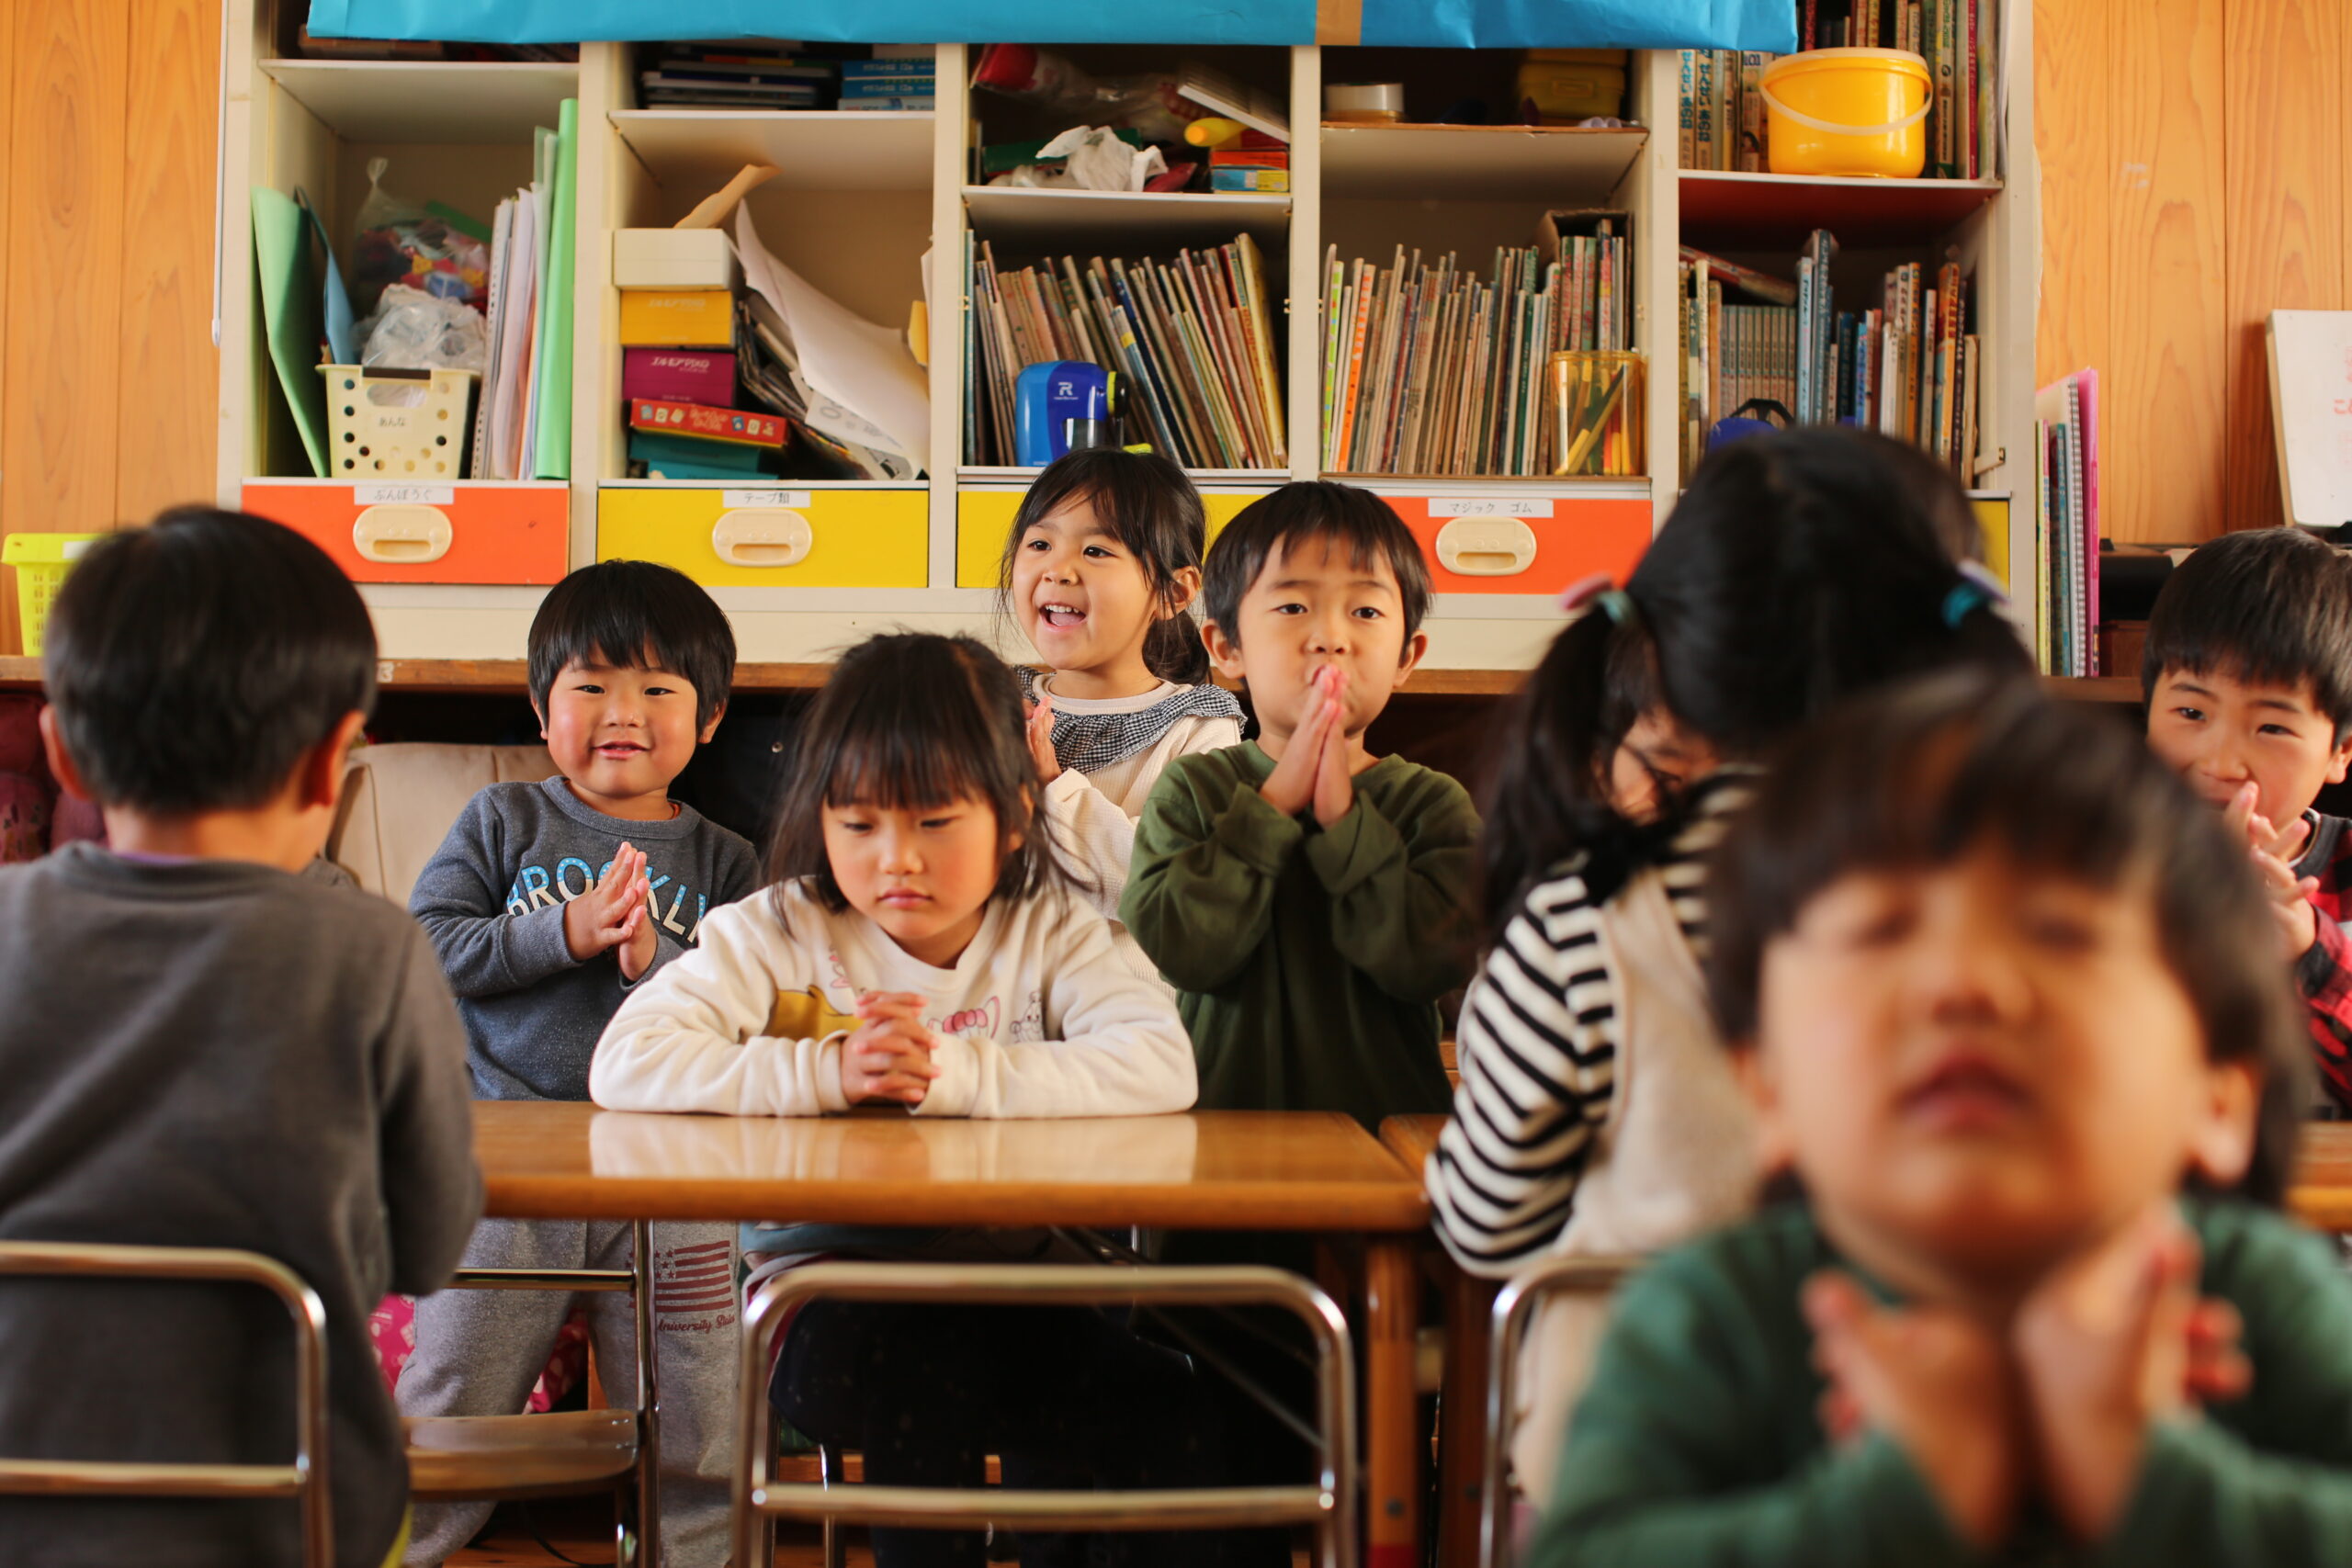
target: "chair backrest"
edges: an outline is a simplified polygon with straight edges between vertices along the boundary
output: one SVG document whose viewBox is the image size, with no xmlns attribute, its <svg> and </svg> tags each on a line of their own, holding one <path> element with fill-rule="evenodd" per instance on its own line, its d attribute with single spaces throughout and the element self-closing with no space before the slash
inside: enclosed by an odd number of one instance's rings
<svg viewBox="0 0 2352 1568">
<path fill-rule="evenodd" d="M 1515 1421 L 1515 1400 L 1520 1347 L 1534 1308 L 1547 1295 L 1563 1292 L 1605 1295 L 1613 1292 L 1645 1260 L 1628 1257 L 1569 1257 L 1548 1259 L 1513 1279 L 1498 1294 L 1492 1308 L 1489 1361 L 1479 1568 L 1506 1568 L 1510 1553 L 1510 1509 L 1513 1492 L 1509 1472 Z"/>
<path fill-rule="evenodd" d="M 333 1568 L 334 1559 L 332 1512 L 327 1481 L 325 1314 L 318 1295 L 286 1266 L 261 1255 L 239 1250 L 58 1243 L 0 1242 L 0 1276 L 212 1281 L 256 1286 L 277 1297 L 293 1321 L 296 1366 L 295 1450 L 291 1462 L 284 1465 L 55 1461 L 0 1457 L 0 1494 L 62 1495 L 133 1495 L 224 1498 L 293 1497 L 300 1504 L 304 1568 Z"/>
<path fill-rule="evenodd" d="M 542 781 L 558 772 L 547 749 L 540 745 L 513 746 L 396 743 L 354 750 L 346 771 L 344 800 L 326 848 L 326 856 L 350 873 L 361 886 L 405 907 L 418 874 L 437 850 L 469 799 L 492 783 Z"/>
</svg>

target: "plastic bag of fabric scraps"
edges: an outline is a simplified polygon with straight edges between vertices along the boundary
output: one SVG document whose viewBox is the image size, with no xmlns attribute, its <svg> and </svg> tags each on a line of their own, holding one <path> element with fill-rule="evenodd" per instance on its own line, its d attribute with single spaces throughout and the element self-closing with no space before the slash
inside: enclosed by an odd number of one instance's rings
<svg viewBox="0 0 2352 1568">
<path fill-rule="evenodd" d="M 357 212 L 352 282 L 355 306 L 363 315 L 374 311 L 383 289 L 396 283 L 481 310 L 486 310 L 490 254 L 487 242 L 465 231 L 462 217 L 444 209 L 422 208 L 385 189 L 381 182 L 390 160 L 377 157 L 368 164 L 371 188 Z"/>
<path fill-rule="evenodd" d="M 379 311 L 365 326 L 361 363 L 371 368 L 486 370 L 488 338 L 484 315 L 468 306 L 402 284 L 392 284 L 382 290 Z"/>
</svg>

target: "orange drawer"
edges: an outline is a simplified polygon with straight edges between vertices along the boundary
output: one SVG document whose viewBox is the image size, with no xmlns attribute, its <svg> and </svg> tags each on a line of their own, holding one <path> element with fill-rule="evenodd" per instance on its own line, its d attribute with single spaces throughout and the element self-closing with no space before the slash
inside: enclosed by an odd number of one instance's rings
<svg viewBox="0 0 2352 1568">
<path fill-rule="evenodd" d="M 355 581 L 528 585 L 553 584 L 566 573 L 570 491 L 566 482 L 460 482 L 447 484 L 387 484 L 253 479 L 243 488 L 243 509 L 296 529 L 322 547 Z"/>
<path fill-rule="evenodd" d="M 1420 542 L 1435 593 L 1453 594 L 1552 595 L 1580 578 L 1601 571 L 1622 584 L 1653 536 L 1653 503 L 1642 498 L 1543 497 L 1385 493 L 1382 495 Z"/>
</svg>

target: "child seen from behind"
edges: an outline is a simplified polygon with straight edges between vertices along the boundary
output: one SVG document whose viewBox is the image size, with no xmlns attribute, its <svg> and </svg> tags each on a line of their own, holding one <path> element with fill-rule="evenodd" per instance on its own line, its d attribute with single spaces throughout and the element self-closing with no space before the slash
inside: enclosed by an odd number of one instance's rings
<svg viewBox="0 0 2352 1568">
<path fill-rule="evenodd" d="M 467 1025 L 474 1093 L 482 1099 L 586 1100 L 595 1040 L 626 997 L 695 943 L 707 914 L 756 887 L 756 856 L 743 840 L 668 796 L 670 784 L 715 732 L 726 705 L 736 652 L 730 626 L 706 592 L 678 571 L 647 562 L 606 561 L 571 573 L 547 594 L 529 631 L 530 697 L 560 773 L 540 784 L 492 784 L 474 796 L 415 884 L 410 908 L 433 939 Z M 663 1558 L 675 1568 L 717 1568 L 727 1551 L 733 1364 L 732 1229 L 720 1224 L 679 1224 L 654 1226 L 661 1378 Z M 413 1417 L 519 1413 L 574 1301 L 560 1292 L 461 1291 L 418 1303 L 415 1353 L 401 1373 L 401 1408 Z M 485 1220 L 467 1254 L 468 1267 L 627 1268 L 632 1226 L 616 1222 Z M 582 1296 L 609 1397 L 624 1407 L 634 1402 L 632 1306 L 625 1295 Z M 481 1529 L 489 1503 L 421 1507 L 412 1565 L 435 1565 Z"/>
<path fill-rule="evenodd" d="M 2280 944 L 2303 1000 L 2322 1082 L 2337 1107 L 2352 1111 L 2352 941 L 2343 923 L 2352 917 L 2352 824 L 2314 808 L 2322 786 L 2344 782 L 2352 761 L 2352 556 L 2291 526 L 2230 533 L 2198 548 L 2168 578 L 2152 614 L 2142 671 L 2150 745 L 2247 845 L 2270 897 Z"/>
<path fill-rule="evenodd" d="M 481 1205 L 467 1096 L 464 1034 L 427 941 L 399 908 L 308 874 L 334 819 L 350 748 L 374 699 L 376 639 L 360 595 L 322 550 L 288 529 L 245 514 L 187 506 L 96 543 L 66 581 L 47 622 L 41 728 L 55 777 L 104 812 L 110 848 L 85 841 L 0 873 L 0 1239 L 246 1249 L 284 1263 L 324 1307 L 327 1427 L 322 1465 L 338 1565 L 367 1568 L 396 1562 L 407 1529 L 402 1429 L 376 1363 L 368 1316 L 386 1292 L 430 1292 L 448 1280 Z M 286 1308 L 248 1285 L 11 1279 L 0 1292 L 0 1451 L 13 1459 L 285 1465 L 295 1450 L 296 1365 Z M 10 1563 L 177 1563 L 219 1568 L 288 1568 L 306 1560 L 292 1499 L 17 1496 L 0 1499 L 0 1538 Z"/>
<path fill-rule="evenodd" d="M 812 1116 L 868 1105 L 902 1106 L 917 1117 L 1107 1116 L 1183 1111 L 1194 1101 L 1193 1060 L 1166 992 L 1118 954 L 1110 925 L 1071 891 L 1049 845 L 1015 676 L 970 638 L 899 634 L 873 639 L 845 653 L 808 716 L 762 896 L 710 916 L 700 946 L 627 1001 L 598 1044 L 590 1084 L 600 1105 L 625 1110 Z M 1190 1369 L 1099 1313 L 816 1303 L 800 1310 L 785 1334 L 772 1391 L 778 1410 L 799 1430 L 864 1455 L 867 1480 L 887 1484 L 977 1486 L 989 1453 L 1001 1454 L 1012 1484 L 1080 1475 L 1103 1485 L 1198 1483 L 1204 1458 Z M 1060 1255 L 1040 1232 L 914 1230 L 784 1223 L 746 1227 L 754 1281 L 822 1257 L 1039 1261 Z M 874 1533 L 881 1568 L 982 1562 L 978 1534 L 880 1529 Z M 1166 1537 L 1109 1536 L 1120 1562 L 1186 1562 Z M 1059 1537 L 1024 1537 L 1024 1551 L 1044 1551 Z"/>
<path fill-rule="evenodd" d="M 1019 672 L 1033 707 L 1027 735 L 1045 787 L 1044 811 L 1091 903 L 1114 921 L 1132 856 L 1136 823 L 1162 770 L 1177 756 L 1230 747 L 1241 739 L 1241 708 L 1233 695 L 1208 682 L 1210 669 L 1190 607 L 1200 592 L 1205 524 L 1200 498 L 1180 467 L 1155 454 L 1104 448 L 1070 453 L 1046 468 L 1022 499 L 1007 544 L 1002 578 L 1007 603 L 1045 668 Z"/>
<path fill-rule="evenodd" d="M 1673 1244 L 1746 1212 L 1755 1189 L 1747 1111 L 1716 1040 L 1699 965 L 1707 918 L 1703 859 L 1743 799 L 1757 755 L 1792 727 L 1842 697 L 1905 672 L 1970 662 L 2026 676 L 2030 666 L 1989 590 L 1954 560 L 1955 530 L 1973 526 L 1953 480 L 1882 436 L 1807 430 L 1747 439 L 1710 456 L 1623 589 L 1594 592 L 1582 617 L 1561 632 L 1512 707 L 1497 750 L 1478 902 L 1487 953 L 1464 1001 L 1456 1042 L 1462 1082 L 1426 1177 L 1440 1237 L 1465 1270 L 1499 1279 L 1544 1256 L 1640 1253 Z M 1516 1460 L 1538 1499 L 1601 1319 L 1590 1302 L 1547 1303 L 1530 1335 Z M 1628 764 L 1628 692 L 1657 696 L 1656 726 L 1719 766 L 1683 786 L 1652 758 Z"/>
<path fill-rule="evenodd" d="M 2242 845 L 2125 732 L 2020 683 L 1956 674 L 1865 699 L 1791 744 L 1724 842 L 1710 876 L 1712 998 L 1757 1110 L 1768 1165 L 1793 1174 L 1804 1196 L 1660 1260 L 1626 1287 L 1570 1433 L 1532 1563 L 2339 1563 L 2352 1549 L 2352 1289 L 2327 1245 L 2279 1217 L 2308 1070 L 2292 996 L 2274 960 L 2275 931 Z"/>
</svg>

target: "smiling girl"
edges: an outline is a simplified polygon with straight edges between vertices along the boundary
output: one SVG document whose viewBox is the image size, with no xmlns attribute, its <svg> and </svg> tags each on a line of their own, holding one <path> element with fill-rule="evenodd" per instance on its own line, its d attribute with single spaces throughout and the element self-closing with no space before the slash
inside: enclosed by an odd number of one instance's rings
<svg viewBox="0 0 2352 1568">
<path fill-rule="evenodd" d="M 1097 448 L 1070 454 L 1044 469 L 1015 513 L 1003 563 L 1001 582 L 1009 608 L 1045 669 L 1021 671 L 1031 709 L 1029 744 L 1045 786 L 1044 811 L 1059 844 L 1071 854 L 1091 903 L 1114 920 L 1133 850 L 1134 824 L 1164 767 L 1175 757 L 1238 744 L 1242 709 L 1233 694 L 1209 683 L 1209 661 L 1189 608 L 1200 592 L 1206 527 L 1200 498 L 1180 467 L 1154 454 Z"/>
</svg>

